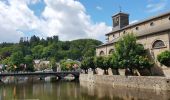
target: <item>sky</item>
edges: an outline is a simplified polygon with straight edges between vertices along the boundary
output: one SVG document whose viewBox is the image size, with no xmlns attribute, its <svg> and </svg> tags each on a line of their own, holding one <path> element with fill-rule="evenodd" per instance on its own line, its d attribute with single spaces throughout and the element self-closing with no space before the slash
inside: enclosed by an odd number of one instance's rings
<svg viewBox="0 0 170 100">
<path fill-rule="evenodd" d="M 112 30 L 112 21 L 111 16 L 119 12 L 121 7 L 121 11 L 130 14 L 130 23 L 134 23 L 147 18 L 163 13 L 170 11 L 170 6 L 167 4 L 170 4 L 170 0 L 0 0 L 0 43 L 5 42 L 18 42 L 21 37 L 31 37 L 33 34 L 42 38 L 46 38 L 48 36 L 58 35 L 61 40 L 73 40 L 83 38 L 90 38 L 97 39 L 104 42 L 105 40 L 105 34 Z"/>
</svg>

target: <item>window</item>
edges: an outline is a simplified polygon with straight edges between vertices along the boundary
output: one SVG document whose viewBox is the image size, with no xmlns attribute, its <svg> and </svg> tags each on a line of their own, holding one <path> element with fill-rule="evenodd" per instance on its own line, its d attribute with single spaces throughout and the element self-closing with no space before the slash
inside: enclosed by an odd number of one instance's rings
<svg viewBox="0 0 170 100">
<path fill-rule="evenodd" d="M 116 35 L 113 35 L 113 39 L 115 36 Z"/>
<path fill-rule="evenodd" d="M 114 49 L 110 49 L 109 52 L 109 54 L 112 54 L 114 51 Z"/>
<path fill-rule="evenodd" d="M 100 51 L 100 54 L 98 55 L 103 56 L 104 55 L 104 51 Z"/>
<path fill-rule="evenodd" d="M 152 22 L 151 21 L 150 26 L 153 26 L 155 24 Z"/>
<path fill-rule="evenodd" d="M 165 47 L 165 45 L 163 41 L 161 40 L 157 40 L 153 43 L 152 48 L 161 48 Z"/>
<path fill-rule="evenodd" d="M 170 21 L 170 16 L 169 19 Z"/>
<path fill-rule="evenodd" d="M 125 32 L 127 31 L 123 31 L 123 34 L 127 33 Z"/>
<path fill-rule="evenodd" d="M 139 27 L 134 28 L 137 30 L 139 30 Z"/>
</svg>

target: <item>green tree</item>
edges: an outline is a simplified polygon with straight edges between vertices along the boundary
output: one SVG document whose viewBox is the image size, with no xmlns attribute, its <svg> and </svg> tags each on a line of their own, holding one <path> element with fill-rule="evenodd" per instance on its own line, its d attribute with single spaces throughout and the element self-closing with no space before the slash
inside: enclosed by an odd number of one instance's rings
<svg viewBox="0 0 170 100">
<path fill-rule="evenodd" d="M 141 58 L 145 55 L 145 51 L 143 46 L 137 43 L 136 40 L 135 36 L 132 34 L 128 34 L 124 36 L 123 35 L 123 39 L 122 37 L 118 42 L 115 47 L 115 52 L 113 54 L 114 58 L 118 61 L 118 64 L 119 68 L 124 68 L 130 71 L 131 75 L 134 75 L 134 70 L 139 69 L 142 67 L 145 68 L 147 68 L 146 64 L 143 63 L 148 63 L 150 62 L 149 59 L 145 60 L 142 60 L 142 61 L 146 61 L 142 63 L 142 66 L 141 64 Z"/>
<path fill-rule="evenodd" d="M 24 70 L 23 69 L 22 65 L 21 67 L 20 65 L 24 63 L 24 57 L 22 52 L 20 51 L 13 53 L 10 58 L 11 61 L 13 65 L 16 65 L 17 69 L 16 67 L 16 71 Z"/>
<path fill-rule="evenodd" d="M 157 56 L 158 61 L 162 64 L 168 67 L 170 67 L 170 51 L 166 50 L 168 51 L 165 51 L 161 53 Z"/>
<path fill-rule="evenodd" d="M 85 74 L 88 74 L 88 70 L 90 67 L 86 64 L 88 64 L 87 59 L 83 59 L 81 62 L 81 67 L 79 67 L 85 71 Z"/>
<path fill-rule="evenodd" d="M 43 48 L 45 48 L 41 45 L 36 45 L 33 49 L 32 47 L 32 51 L 31 49 L 33 56 L 34 59 L 38 59 L 42 58 Z"/>
<path fill-rule="evenodd" d="M 107 75 L 108 75 L 108 70 L 112 65 L 112 57 L 110 56 L 106 57 L 104 57 L 103 61 L 104 59 L 103 64 L 104 74 Z"/>
<path fill-rule="evenodd" d="M 50 65 L 54 72 L 58 71 L 57 70 L 56 58 L 55 60 L 55 58 L 51 58 L 50 61 Z"/>
<path fill-rule="evenodd" d="M 82 63 L 85 63 L 85 67 L 90 68 L 93 70 L 93 74 L 96 74 L 96 70 L 95 61 L 94 57 L 84 57 L 83 60 L 84 62 Z"/>
<path fill-rule="evenodd" d="M 24 62 L 26 65 L 26 66 L 25 70 L 28 71 L 32 71 L 30 72 L 34 71 L 33 61 L 33 57 L 30 55 L 26 55 L 24 58 Z"/>
</svg>

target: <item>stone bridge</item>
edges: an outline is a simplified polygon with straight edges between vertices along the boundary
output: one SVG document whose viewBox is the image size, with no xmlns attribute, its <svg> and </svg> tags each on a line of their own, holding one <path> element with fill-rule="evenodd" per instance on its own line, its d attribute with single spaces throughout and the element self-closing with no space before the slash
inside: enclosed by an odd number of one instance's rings
<svg viewBox="0 0 170 100">
<path fill-rule="evenodd" d="M 62 79 L 66 76 L 71 75 L 73 75 L 75 79 L 79 79 L 80 72 L 75 71 L 73 72 L 26 72 L 12 73 L 0 73 L 0 80 L 2 77 L 11 76 L 19 76 L 17 77 L 28 76 L 26 77 L 31 76 L 32 77 L 33 76 L 40 77 L 55 76 L 59 78 L 57 79 Z"/>
</svg>

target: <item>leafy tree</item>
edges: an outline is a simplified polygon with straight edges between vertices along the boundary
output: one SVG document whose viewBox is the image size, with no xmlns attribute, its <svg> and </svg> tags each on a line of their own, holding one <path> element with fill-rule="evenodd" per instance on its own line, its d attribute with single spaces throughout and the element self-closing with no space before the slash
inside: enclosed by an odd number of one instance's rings
<svg viewBox="0 0 170 100">
<path fill-rule="evenodd" d="M 83 64 L 85 65 L 85 67 L 90 68 L 93 70 L 93 74 L 96 74 L 96 66 L 95 66 L 95 60 L 94 57 L 85 57 L 83 58 Z M 85 63 L 85 64 L 84 64 Z"/>
<path fill-rule="evenodd" d="M 16 66 L 16 71 L 24 70 L 23 69 L 22 65 L 21 67 L 20 65 L 24 63 L 24 57 L 22 52 L 20 51 L 13 53 L 10 58 L 11 61 L 14 66 Z"/>
<path fill-rule="evenodd" d="M 32 48 L 31 52 L 32 50 L 33 58 L 36 59 L 40 59 L 42 57 L 43 49 L 44 47 L 42 45 L 38 45 L 36 46 L 33 48 Z"/>
<path fill-rule="evenodd" d="M 57 66 L 55 58 L 51 58 L 50 61 L 50 66 L 52 67 L 53 71 L 55 71 L 56 73 L 57 69 Z"/>
<path fill-rule="evenodd" d="M 33 57 L 30 55 L 26 55 L 24 58 L 24 62 L 26 65 L 26 66 L 25 70 L 28 71 L 32 71 L 30 72 L 34 71 L 33 61 Z"/>
<path fill-rule="evenodd" d="M 160 63 L 168 67 L 170 67 L 170 51 L 166 50 L 168 51 L 165 51 L 158 55 L 157 58 Z"/>
<path fill-rule="evenodd" d="M 30 39 L 30 43 L 32 47 L 38 45 L 40 42 L 40 38 L 39 37 L 34 35 L 34 37 L 33 35 Z"/>
<path fill-rule="evenodd" d="M 128 34 L 124 36 L 124 35 L 122 39 L 119 40 L 118 43 L 116 44 L 116 46 L 115 46 L 115 52 L 114 51 L 113 58 L 115 58 L 118 61 L 118 66 L 119 66 L 119 68 L 124 68 L 130 71 L 131 75 L 134 75 L 134 71 L 135 69 L 138 69 L 142 67 L 144 68 L 147 68 L 148 66 L 146 66 L 147 64 L 144 63 L 150 63 L 149 59 L 146 60 L 146 59 L 144 59 L 142 58 L 145 55 L 145 50 L 144 50 L 144 47 L 141 45 L 140 44 L 137 44 L 135 36 L 133 34 Z M 141 60 L 140 58 L 142 58 L 142 61 Z M 142 62 L 142 65 L 141 64 L 140 62 Z M 146 61 L 144 62 L 144 61 Z M 142 56 L 142 57 L 141 56 Z M 151 64 L 152 65 L 152 64 Z"/>
<path fill-rule="evenodd" d="M 81 62 L 81 70 L 82 68 L 85 72 L 85 74 L 88 74 L 88 69 L 91 68 L 87 65 L 88 63 L 87 59 L 83 59 Z"/>
<path fill-rule="evenodd" d="M 104 74 L 107 75 L 108 75 L 108 70 L 112 65 L 112 57 L 110 56 L 106 57 L 104 57 L 103 61 L 104 59 L 103 64 Z"/>
</svg>

